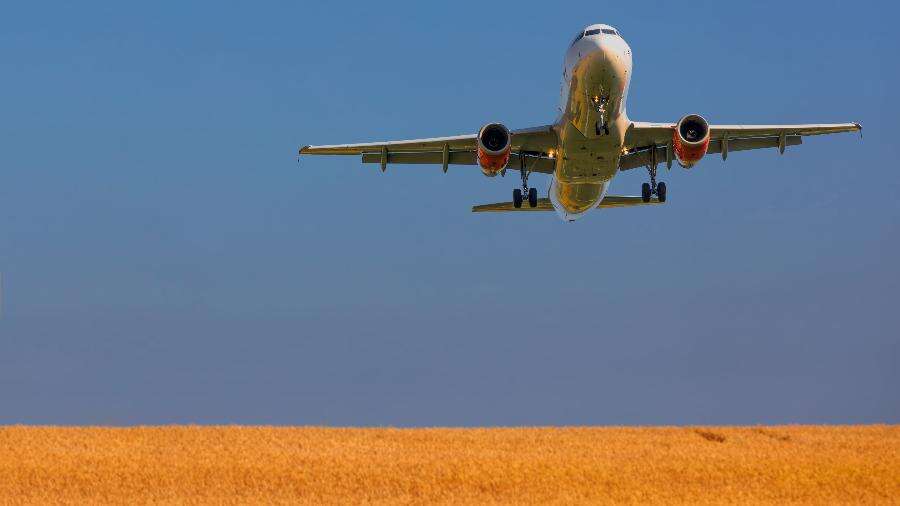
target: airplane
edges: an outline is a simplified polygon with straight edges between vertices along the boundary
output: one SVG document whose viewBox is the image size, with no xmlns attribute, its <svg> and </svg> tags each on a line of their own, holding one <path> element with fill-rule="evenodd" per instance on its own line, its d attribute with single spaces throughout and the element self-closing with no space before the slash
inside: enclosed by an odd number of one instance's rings
<svg viewBox="0 0 900 506">
<path fill-rule="evenodd" d="M 700 114 L 687 114 L 674 123 L 632 121 L 626 113 L 626 103 L 632 72 L 632 51 L 618 30 L 608 24 L 593 24 L 578 32 L 565 54 L 558 119 L 553 124 L 510 131 L 503 123 L 489 122 L 474 134 L 422 139 L 337 145 L 303 146 L 297 155 L 360 155 L 363 163 L 378 163 L 383 173 L 389 164 L 440 164 L 446 174 L 449 165 L 479 165 L 484 176 L 505 175 L 508 169 L 519 170 L 521 188 L 513 189 L 513 201 L 474 206 L 472 212 L 555 211 L 565 221 L 574 221 L 596 208 L 663 204 L 667 197 L 666 183 L 657 180 L 657 167 L 664 162 L 669 170 L 674 162 L 689 170 L 708 154 L 720 154 L 724 161 L 731 152 L 775 147 L 782 155 L 787 147 L 801 144 L 803 136 L 862 131 L 860 123 L 773 125 L 711 125 Z M 642 184 L 641 196 L 616 196 L 606 194 L 612 180 L 619 172 L 643 167 L 647 168 L 649 181 Z M 552 175 L 547 198 L 538 198 L 537 190 L 529 185 L 529 175 L 536 172 Z"/>
</svg>

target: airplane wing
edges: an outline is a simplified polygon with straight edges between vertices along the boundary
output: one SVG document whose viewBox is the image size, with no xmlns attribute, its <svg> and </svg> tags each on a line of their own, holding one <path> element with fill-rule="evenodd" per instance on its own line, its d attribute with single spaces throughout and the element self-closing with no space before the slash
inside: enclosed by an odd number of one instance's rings
<svg viewBox="0 0 900 506">
<path fill-rule="evenodd" d="M 862 126 L 858 123 L 836 124 L 759 125 L 710 125 L 710 141 L 707 153 L 720 153 L 725 160 L 730 152 L 766 148 L 778 148 L 782 154 L 786 147 L 801 144 L 804 136 L 860 131 Z M 626 133 L 625 145 L 629 152 L 620 158 L 620 170 L 627 170 L 648 165 L 654 162 L 666 162 L 670 167 L 673 156 L 671 144 L 675 123 L 661 123 L 633 122 Z"/>
<path fill-rule="evenodd" d="M 407 140 L 335 145 L 305 146 L 300 148 L 299 155 L 359 155 L 364 163 L 380 163 L 383 171 L 388 164 L 432 164 L 443 165 L 445 172 L 448 165 L 476 165 L 477 134 Z M 557 150 L 557 137 L 552 125 L 510 131 L 512 151 L 508 168 L 517 170 L 520 166 L 519 153 L 528 153 L 527 169 L 531 171 L 552 174 L 555 167 L 554 160 L 548 156 L 539 156 Z"/>
</svg>

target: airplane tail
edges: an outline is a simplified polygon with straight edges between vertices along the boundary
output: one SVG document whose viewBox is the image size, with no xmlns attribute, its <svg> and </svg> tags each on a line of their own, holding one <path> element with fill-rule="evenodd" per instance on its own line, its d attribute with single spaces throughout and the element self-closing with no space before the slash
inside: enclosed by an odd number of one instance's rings
<svg viewBox="0 0 900 506">
<path fill-rule="evenodd" d="M 473 206 L 472 212 L 518 212 L 553 211 L 554 208 L 549 198 L 540 198 L 536 207 L 532 208 L 525 201 L 520 208 L 515 208 L 513 202 L 503 202 Z M 606 195 L 597 208 L 628 207 L 635 206 L 662 204 L 655 196 L 648 202 L 644 202 L 640 196 L 626 196 Z"/>
</svg>

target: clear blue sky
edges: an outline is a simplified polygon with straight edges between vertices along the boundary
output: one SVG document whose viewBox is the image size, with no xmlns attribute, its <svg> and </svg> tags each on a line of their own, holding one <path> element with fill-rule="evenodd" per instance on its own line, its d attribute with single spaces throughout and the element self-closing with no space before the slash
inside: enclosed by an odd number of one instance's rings
<svg viewBox="0 0 900 506">
<path fill-rule="evenodd" d="M 900 206 L 897 8 L 893 2 L 592 2 L 497 3 L 257 2 L 240 6 L 211 2 L 143 4 L 18 2 L 6 6 L 0 21 L 0 264 L 3 278 L 3 314 L 0 320 L 0 423 L 97 424 L 220 423 L 367 425 L 709 424 L 900 422 L 900 311 L 897 307 Z M 773 150 L 706 159 L 692 170 L 666 173 L 670 200 L 663 208 L 608 210 L 565 225 L 554 214 L 472 215 L 470 205 L 508 199 L 516 179 L 488 179 L 469 167 L 391 167 L 385 175 L 354 157 L 294 159 L 297 145 L 470 133 L 489 120 L 518 128 L 554 120 L 564 50 L 578 29 L 595 21 L 615 25 L 630 43 L 636 59 L 628 112 L 635 120 L 670 121 L 693 111 L 716 123 L 863 122 L 864 133 L 810 139 L 781 157 Z M 636 194 L 645 175 L 636 170 L 614 180 L 612 193 Z"/>
</svg>

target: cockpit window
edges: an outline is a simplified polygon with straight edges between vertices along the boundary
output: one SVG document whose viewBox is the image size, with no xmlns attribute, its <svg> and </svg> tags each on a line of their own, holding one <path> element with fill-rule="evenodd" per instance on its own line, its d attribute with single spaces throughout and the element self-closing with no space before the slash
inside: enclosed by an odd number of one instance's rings
<svg viewBox="0 0 900 506">
<path fill-rule="evenodd" d="M 601 33 L 611 35 L 618 35 L 616 30 L 612 29 L 603 28 L 601 29 L 595 29 L 587 30 L 584 35 L 589 36 L 599 34 Z"/>
</svg>

